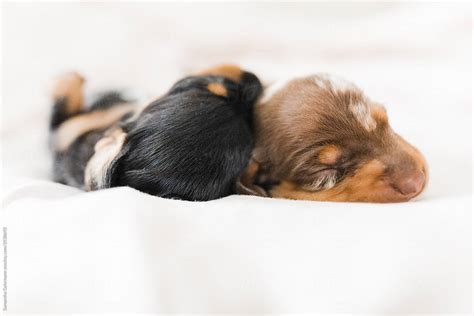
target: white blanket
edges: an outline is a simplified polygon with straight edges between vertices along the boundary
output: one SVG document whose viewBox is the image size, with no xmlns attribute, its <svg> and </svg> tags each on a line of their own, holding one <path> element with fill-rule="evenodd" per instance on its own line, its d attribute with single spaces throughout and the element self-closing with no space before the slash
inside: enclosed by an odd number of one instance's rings
<svg viewBox="0 0 474 316">
<path fill-rule="evenodd" d="M 324 4 L 111 4 L 9 4 L 4 6 L 2 133 L 2 228 L 7 261 L 7 307 L 9 312 L 254 312 L 370 312 L 374 313 L 417 312 L 469 313 L 471 309 L 472 156 L 471 59 L 471 17 L 469 4 Z M 425 154 L 431 170 L 429 189 L 413 203 L 393 204 L 328 203 L 233 196 L 210 202 L 186 202 L 156 198 L 129 188 L 117 188 L 89 193 L 51 182 L 51 162 L 47 148 L 48 99 L 45 91 L 47 80 L 56 73 L 73 68 L 83 72 L 93 90 L 106 86 L 138 87 L 158 95 L 184 74 L 219 62 L 235 62 L 257 73 L 267 82 L 296 73 L 331 72 L 355 81 L 368 95 L 386 105 L 393 128 Z"/>
</svg>

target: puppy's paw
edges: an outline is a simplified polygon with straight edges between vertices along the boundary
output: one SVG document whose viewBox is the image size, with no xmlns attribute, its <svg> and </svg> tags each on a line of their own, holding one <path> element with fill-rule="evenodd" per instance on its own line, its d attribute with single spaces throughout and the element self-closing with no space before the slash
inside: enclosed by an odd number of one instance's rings
<svg viewBox="0 0 474 316">
<path fill-rule="evenodd" d="M 51 90 L 51 95 L 54 100 L 65 100 L 67 107 L 67 112 L 70 113 L 78 112 L 82 108 L 83 100 L 83 87 L 85 80 L 83 76 L 77 72 L 69 72 L 61 75 L 54 79 L 51 85 L 50 92 Z"/>
<path fill-rule="evenodd" d="M 79 94 L 77 93 L 82 93 L 82 88 L 85 81 L 83 76 L 77 72 L 69 72 L 61 75 L 55 78 L 52 83 L 51 88 L 51 95 L 55 98 L 66 97 Z"/>
</svg>

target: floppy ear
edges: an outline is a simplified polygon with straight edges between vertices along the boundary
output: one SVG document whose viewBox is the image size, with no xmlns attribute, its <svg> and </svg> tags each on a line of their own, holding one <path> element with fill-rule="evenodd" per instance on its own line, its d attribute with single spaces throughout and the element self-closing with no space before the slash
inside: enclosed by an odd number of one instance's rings
<svg viewBox="0 0 474 316">
<path fill-rule="evenodd" d="M 244 72 L 241 77 L 240 83 L 242 87 L 242 101 L 253 107 L 253 105 L 257 99 L 263 92 L 263 87 L 260 81 L 257 76 L 250 72 Z"/>
<path fill-rule="evenodd" d="M 95 152 L 88 162 L 85 171 L 85 187 L 86 191 L 91 191 L 111 187 L 113 183 L 112 182 L 113 176 L 115 173 L 118 163 L 118 161 L 126 152 L 124 145 L 126 134 L 121 128 L 117 128 L 107 133 L 96 144 L 94 148 Z"/>
<path fill-rule="evenodd" d="M 259 186 L 256 182 L 258 173 L 260 166 L 254 159 L 251 159 L 246 169 L 238 178 L 235 184 L 235 191 L 237 194 L 248 195 L 253 195 L 265 197 L 270 197 L 270 196 L 263 187 Z"/>
</svg>

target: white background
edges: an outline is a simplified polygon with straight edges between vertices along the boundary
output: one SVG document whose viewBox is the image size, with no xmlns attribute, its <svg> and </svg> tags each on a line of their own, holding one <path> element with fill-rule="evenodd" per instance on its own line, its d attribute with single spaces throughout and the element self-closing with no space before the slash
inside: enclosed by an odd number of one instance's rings
<svg viewBox="0 0 474 316">
<path fill-rule="evenodd" d="M 467 4 L 400 3 L 200 4 L 117 3 L 99 4 L 44 4 L 12 3 L 3 6 L 2 121 L 3 220 L 8 227 L 8 303 L 10 311 L 33 311 L 252 312 L 468 312 L 471 307 L 471 219 L 472 193 L 471 6 Z M 351 80 L 364 89 L 370 97 L 386 105 L 393 128 L 424 153 L 430 168 L 430 186 L 416 202 L 394 205 L 345 204 L 285 201 L 233 196 L 208 203 L 190 203 L 158 199 L 124 187 L 88 194 L 49 182 L 51 163 L 47 147 L 47 125 L 50 106 L 47 94 L 47 81 L 54 75 L 72 69 L 80 71 L 88 78 L 88 91 L 104 87 L 130 87 L 158 96 L 185 74 L 221 62 L 234 62 L 257 73 L 267 83 L 295 74 L 334 73 Z"/>
</svg>

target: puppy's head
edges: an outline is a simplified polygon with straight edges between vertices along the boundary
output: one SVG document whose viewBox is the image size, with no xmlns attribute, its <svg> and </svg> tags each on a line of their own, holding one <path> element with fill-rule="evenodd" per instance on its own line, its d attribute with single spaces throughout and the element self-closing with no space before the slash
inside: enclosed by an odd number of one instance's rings
<svg viewBox="0 0 474 316">
<path fill-rule="evenodd" d="M 391 129 L 385 108 L 364 95 L 362 91 L 354 85 L 339 78 L 330 77 L 326 75 L 316 75 L 292 80 L 266 93 L 256 108 L 255 118 L 256 134 L 256 145 L 251 163 L 241 179 L 240 187 L 242 192 L 295 199 L 331 201 L 397 202 L 407 201 L 421 193 L 427 181 L 427 165 L 421 153 Z"/>
</svg>

